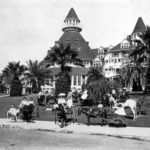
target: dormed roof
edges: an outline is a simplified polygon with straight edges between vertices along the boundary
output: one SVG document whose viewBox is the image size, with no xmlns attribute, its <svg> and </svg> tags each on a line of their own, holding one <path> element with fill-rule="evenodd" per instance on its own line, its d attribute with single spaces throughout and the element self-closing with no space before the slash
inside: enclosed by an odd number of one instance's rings
<svg viewBox="0 0 150 150">
<path fill-rule="evenodd" d="M 65 20 L 72 19 L 76 19 L 80 21 L 76 13 L 73 8 L 71 8 L 67 16 L 66 16 Z"/>
<path fill-rule="evenodd" d="M 123 51 L 130 51 L 133 47 L 133 45 L 130 41 L 131 40 L 127 38 L 123 40 L 123 41 L 118 44 L 111 49 L 110 50 L 108 53 L 118 52 Z M 130 42 L 130 47 L 128 47 L 126 48 L 127 47 L 123 48 L 125 47 L 121 47 L 121 43 L 123 43 L 124 40 L 125 40 L 126 40 Z"/>
<path fill-rule="evenodd" d="M 146 27 L 141 17 L 139 17 L 133 31 L 132 34 L 135 33 L 142 32 L 146 30 Z"/>
<path fill-rule="evenodd" d="M 96 49 L 92 49 L 93 57 L 94 59 L 98 54 L 98 48 L 94 48 Z"/>
<path fill-rule="evenodd" d="M 88 73 L 88 69 L 84 67 L 72 67 L 70 74 L 71 75 L 78 75 L 76 74 L 82 75 L 86 75 Z M 56 75 L 60 72 L 60 68 L 56 67 L 52 68 L 49 68 L 50 72 L 51 70 L 52 75 Z"/>
<path fill-rule="evenodd" d="M 60 38 L 58 42 L 60 42 L 66 44 L 67 42 L 71 44 L 73 46 L 71 47 L 79 51 L 79 58 L 82 60 L 93 60 L 93 55 L 94 55 L 91 50 L 90 45 L 89 47 L 88 42 L 86 42 L 80 33 L 75 31 L 66 31 L 68 32 L 64 32 L 62 36 Z"/>
</svg>

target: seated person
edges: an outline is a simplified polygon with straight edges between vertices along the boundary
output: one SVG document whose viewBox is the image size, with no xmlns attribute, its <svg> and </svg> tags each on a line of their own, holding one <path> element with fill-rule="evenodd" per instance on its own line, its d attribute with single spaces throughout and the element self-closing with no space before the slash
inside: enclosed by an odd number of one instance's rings
<svg viewBox="0 0 150 150">
<path fill-rule="evenodd" d="M 19 107 L 19 108 L 23 108 L 23 106 L 28 105 L 28 101 L 25 96 L 24 98 L 23 96 L 23 99 L 20 104 Z"/>
<path fill-rule="evenodd" d="M 24 97 L 23 100 L 22 100 L 20 105 L 19 105 L 21 117 L 23 120 L 30 120 L 32 117 L 32 113 L 34 109 L 34 102 L 32 97 L 28 100 L 27 101 L 26 97 Z"/>
<path fill-rule="evenodd" d="M 129 95 L 127 91 L 126 92 L 126 88 L 123 88 L 123 90 L 120 95 L 119 98 L 118 102 L 125 102 L 128 98 L 129 100 Z"/>
<path fill-rule="evenodd" d="M 66 102 L 65 93 L 60 93 L 58 97 L 58 104 L 66 104 Z"/>
<path fill-rule="evenodd" d="M 41 90 L 38 95 L 39 95 L 38 99 L 38 103 L 39 105 L 43 104 L 45 97 L 43 92 Z"/>
</svg>

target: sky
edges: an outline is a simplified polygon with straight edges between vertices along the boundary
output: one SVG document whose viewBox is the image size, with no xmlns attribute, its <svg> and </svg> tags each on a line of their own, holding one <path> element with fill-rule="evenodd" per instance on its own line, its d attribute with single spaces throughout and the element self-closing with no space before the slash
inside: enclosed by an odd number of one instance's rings
<svg viewBox="0 0 150 150">
<path fill-rule="evenodd" d="M 101 46 L 107 46 L 112 45 L 114 46 L 123 40 L 127 35 L 131 34 L 137 21 L 138 17 L 142 17 L 143 20 L 146 25 L 150 25 L 150 0 L 0 0 L 0 72 L 7 66 L 8 62 L 16 61 L 20 61 L 21 64 L 25 64 L 29 60 L 37 60 L 41 61 L 46 55 L 48 50 L 54 45 L 55 41 L 58 41 L 62 34 L 63 22 L 69 11 L 73 7 L 77 15 L 81 22 L 82 28 L 83 29 L 81 33 L 85 40 L 88 41 L 91 48 L 97 48 Z"/>
</svg>

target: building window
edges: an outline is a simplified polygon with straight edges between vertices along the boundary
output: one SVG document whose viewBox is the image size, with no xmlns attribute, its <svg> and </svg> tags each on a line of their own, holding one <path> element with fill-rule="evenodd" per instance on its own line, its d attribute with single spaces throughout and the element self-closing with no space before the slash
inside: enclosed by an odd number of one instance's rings
<svg viewBox="0 0 150 150">
<path fill-rule="evenodd" d="M 79 74 L 78 79 L 78 84 L 80 87 L 81 83 L 81 76 Z"/>
<path fill-rule="evenodd" d="M 116 73 L 119 73 L 120 71 L 120 69 L 118 68 L 116 68 Z"/>
<path fill-rule="evenodd" d="M 76 87 L 77 83 L 77 76 L 74 76 L 74 84 Z"/>
<path fill-rule="evenodd" d="M 73 26 L 75 26 L 75 20 L 73 20 Z"/>
<path fill-rule="evenodd" d="M 118 53 L 115 53 L 111 56 L 114 57 L 118 57 Z"/>
<path fill-rule="evenodd" d="M 69 25 L 71 25 L 71 20 L 69 20 Z"/>
<path fill-rule="evenodd" d="M 82 80 L 83 84 L 87 83 L 85 81 L 85 75 L 82 75 Z"/>
</svg>

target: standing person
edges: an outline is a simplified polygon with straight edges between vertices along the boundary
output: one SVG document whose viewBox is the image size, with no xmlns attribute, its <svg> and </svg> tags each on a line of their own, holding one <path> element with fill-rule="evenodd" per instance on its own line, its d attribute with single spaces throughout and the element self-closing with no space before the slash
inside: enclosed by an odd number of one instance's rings
<svg viewBox="0 0 150 150">
<path fill-rule="evenodd" d="M 109 98 L 107 93 L 105 94 L 104 94 L 102 99 L 102 103 L 104 107 L 110 106 L 109 102 Z"/>
<path fill-rule="evenodd" d="M 85 105 L 85 102 L 88 96 L 88 91 L 89 90 L 85 89 L 82 94 L 81 97 L 81 104 L 84 105 Z"/>
<path fill-rule="evenodd" d="M 112 89 L 112 93 L 111 93 L 114 99 L 118 98 L 117 97 L 116 94 L 117 96 L 116 91 L 113 87 Z"/>
<path fill-rule="evenodd" d="M 34 102 L 32 97 L 30 97 L 28 102 L 29 110 L 29 119 L 33 118 L 32 117 L 32 114 L 34 110 Z"/>
<path fill-rule="evenodd" d="M 39 105 L 43 105 L 43 103 L 45 99 L 45 97 L 43 91 L 41 91 L 37 94 L 39 95 L 38 99 L 38 103 Z"/>
<path fill-rule="evenodd" d="M 70 108 L 74 105 L 73 104 L 72 92 L 70 92 L 72 91 L 68 92 L 67 99 L 67 104 L 68 108 Z"/>
<path fill-rule="evenodd" d="M 116 101 L 111 94 L 108 94 L 110 107 L 112 108 L 116 102 Z"/>
</svg>

